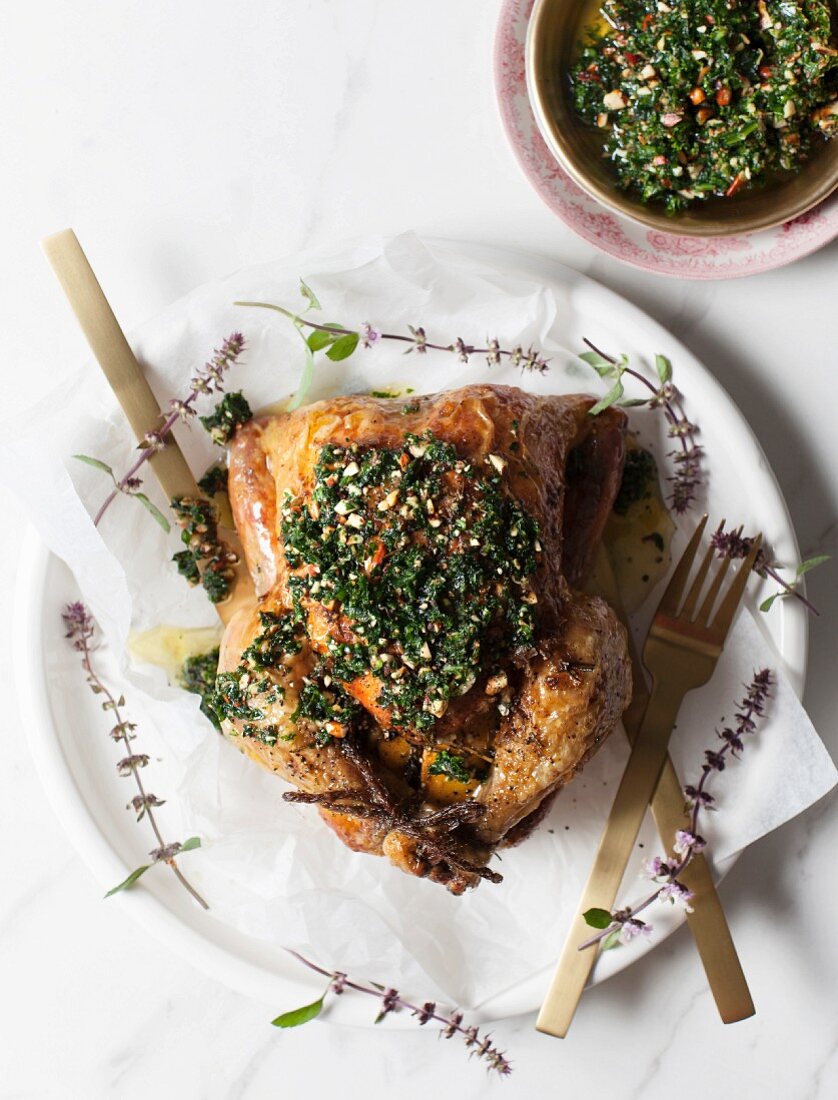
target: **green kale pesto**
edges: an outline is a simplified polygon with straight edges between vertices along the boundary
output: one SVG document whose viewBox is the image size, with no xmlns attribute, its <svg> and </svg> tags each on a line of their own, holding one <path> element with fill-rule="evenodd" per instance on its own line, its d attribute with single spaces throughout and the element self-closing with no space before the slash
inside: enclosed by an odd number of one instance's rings
<svg viewBox="0 0 838 1100">
<path fill-rule="evenodd" d="M 333 681 L 327 670 L 329 665 L 323 662 L 315 668 L 311 676 L 307 678 L 300 693 L 297 707 L 292 715 L 292 721 L 296 723 L 304 718 L 313 725 L 315 742 L 319 745 L 327 744 L 333 735 L 329 731 L 335 729 L 336 725 L 343 727 L 352 722 L 360 712 L 360 705 L 344 691 L 341 686 Z"/>
<path fill-rule="evenodd" d="M 396 727 L 426 732 L 446 710 L 450 699 L 468 691 L 495 648 L 527 648 L 533 644 L 535 595 L 530 582 L 541 550 L 536 523 L 503 488 L 504 459 L 491 454 L 480 465 L 460 459 L 453 446 L 431 436 L 405 435 L 404 446 L 389 448 L 325 445 L 318 458 L 312 495 L 304 498 L 287 497 L 281 507 L 281 533 L 291 574 L 289 583 L 295 619 L 304 622 L 309 605 L 320 604 L 346 624 L 343 638 L 331 637 L 319 674 L 328 678 L 330 705 L 334 705 L 335 685 L 371 675 L 381 686 L 375 703 L 389 711 Z M 320 716 L 323 703 L 312 690 L 299 706 Z M 348 700 L 337 700 L 345 714 Z"/>
<path fill-rule="evenodd" d="M 199 418 L 203 426 L 208 432 L 215 443 L 221 446 L 226 446 L 240 427 L 251 420 L 253 415 L 249 405 L 241 392 L 233 392 L 226 395 L 217 405 L 213 413 Z"/>
<path fill-rule="evenodd" d="M 181 538 L 187 548 L 173 555 L 173 560 L 179 573 L 193 586 L 201 583 L 210 601 L 215 604 L 222 602 L 229 595 L 237 557 L 219 537 L 217 511 L 211 502 L 197 498 L 175 497 L 170 503 L 181 531 Z"/>
<path fill-rule="evenodd" d="M 653 457 L 649 452 L 641 449 L 631 449 L 626 452 L 622 481 L 613 508 L 615 513 L 622 516 L 626 515 L 630 506 L 636 502 L 650 497 L 657 477 L 657 466 Z"/>
<path fill-rule="evenodd" d="M 222 463 L 211 466 L 197 483 L 199 487 L 207 496 L 211 497 L 218 494 L 227 492 L 228 484 L 228 467 Z"/>
<path fill-rule="evenodd" d="M 207 653 L 187 658 L 182 667 L 179 676 L 180 685 L 186 690 L 201 696 L 200 708 L 216 729 L 220 729 L 220 721 L 214 705 L 214 696 L 219 655 L 219 647 Z"/>
<path fill-rule="evenodd" d="M 302 631 L 300 623 L 290 614 L 259 611 L 260 631 L 243 653 L 238 669 L 218 674 L 209 704 L 221 720 L 242 721 L 242 735 L 255 738 L 269 745 L 274 745 L 280 735 L 275 724 L 263 724 L 266 714 L 263 707 L 281 701 L 284 695 L 284 688 L 273 680 L 270 672 L 284 665 L 285 658 L 300 652 Z"/>
<path fill-rule="evenodd" d="M 730 196 L 757 181 L 798 170 L 817 144 L 833 136 L 838 128 L 838 59 L 829 0 L 672 0 L 606 0 L 600 9 L 608 26 L 593 29 L 571 73 L 574 102 L 580 117 L 602 132 L 605 155 L 613 161 L 621 185 L 644 201 L 662 202 L 670 213 L 712 196 Z"/>
<path fill-rule="evenodd" d="M 530 580 L 541 552 L 537 524 L 503 488 L 504 458 L 491 454 L 479 466 L 459 458 L 454 447 L 431 436 L 405 435 L 404 446 L 388 448 L 324 446 L 319 455 L 312 494 L 283 500 L 280 531 L 290 572 L 291 608 L 280 612 L 260 612 L 260 629 L 235 671 L 218 674 L 209 705 L 220 718 L 240 722 L 242 734 L 273 746 L 282 735 L 268 719 L 267 707 L 285 696 L 273 673 L 286 667 L 287 658 L 301 651 L 312 606 L 320 605 L 346 625 L 341 640 L 330 637 L 327 651 L 308 675 L 303 676 L 291 722 L 304 726 L 319 746 L 344 733 L 363 712 L 345 685 L 372 674 L 381 686 L 375 703 L 390 710 L 395 727 L 427 732 L 446 710 L 450 699 L 467 691 L 498 649 L 528 648 L 534 643 L 534 594 Z M 437 754 L 430 770 L 467 782 L 471 777 L 461 758 L 444 751 Z"/>
<path fill-rule="evenodd" d="M 428 767 L 429 775 L 442 775 L 461 783 L 469 783 L 473 777 L 466 765 L 464 758 L 447 750 L 440 750 Z"/>
</svg>

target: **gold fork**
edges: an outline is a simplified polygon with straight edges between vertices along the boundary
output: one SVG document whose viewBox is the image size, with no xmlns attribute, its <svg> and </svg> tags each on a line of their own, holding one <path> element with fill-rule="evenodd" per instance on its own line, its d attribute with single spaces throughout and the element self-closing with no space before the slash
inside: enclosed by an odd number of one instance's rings
<svg viewBox="0 0 838 1100">
<path fill-rule="evenodd" d="M 586 887 L 536 1025 L 539 1031 L 558 1037 L 565 1037 L 598 952 L 595 948 L 580 950 L 579 945 L 591 934 L 582 914 L 593 907 L 611 910 L 647 807 L 657 785 L 666 759 L 669 737 L 685 693 L 706 684 L 712 675 L 743 594 L 761 542 L 759 535 L 713 615 L 731 559 L 723 559 L 700 606 L 699 601 L 715 552 L 709 548 L 682 605 L 682 599 L 707 520 L 704 515 L 677 566 L 657 610 L 643 652 L 644 663 L 654 679 L 651 695 L 608 819 Z"/>
<path fill-rule="evenodd" d="M 726 1024 L 740 1021 L 754 1015 L 755 1008 L 706 857 L 699 851 L 678 878 L 693 893 L 692 910 L 687 919 L 721 1019 Z M 608 552 L 601 544 L 595 568 L 598 594 L 603 595 L 626 628 L 632 671 L 632 702 L 623 715 L 622 723 L 630 743 L 635 741 L 650 695 L 642 670 L 640 655 L 634 642 Z M 689 824 L 683 789 L 671 760 L 667 756 L 650 806 L 658 833 L 670 855 L 677 830 L 688 828 Z"/>
</svg>

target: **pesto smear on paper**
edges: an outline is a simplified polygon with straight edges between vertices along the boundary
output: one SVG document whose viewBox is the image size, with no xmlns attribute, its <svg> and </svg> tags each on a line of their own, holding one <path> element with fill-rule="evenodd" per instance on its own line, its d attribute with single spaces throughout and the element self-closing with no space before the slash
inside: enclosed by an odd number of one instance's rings
<svg viewBox="0 0 838 1100">
<path fill-rule="evenodd" d="M 600 11 L 606 23 L 593 29 L 570 75 L 575 105 L 582 119 L 602 131 L 605 153 L 614 163 L 621 185 L 644 201 L 662 202 L 670 213 L 712 196 L 731 196 L 743 188 L 779 173 L 797 171 L 815 147 L 838 131 L 838 53 L 829 0 L 684 0 L 668 3 L 657 0 L 606 0 Z"/>
</svg>

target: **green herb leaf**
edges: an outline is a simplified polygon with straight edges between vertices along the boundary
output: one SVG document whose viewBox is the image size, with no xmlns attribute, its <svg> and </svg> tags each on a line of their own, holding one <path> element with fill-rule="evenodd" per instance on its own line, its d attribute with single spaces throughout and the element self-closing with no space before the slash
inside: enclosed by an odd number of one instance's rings
<svg viewBox="0 0 838 1100">
<path fill-rule="evenodd" d="M 662 384 L 670 383 L 672 376 L 672 366 L 670 360 L 662 355 L 658 354 L 655 357 L 655 363 L 658 376 Z"/>
<path fill-rule="evenodd" d="M 644 398 L 628 398 L 630 399 L 621 400 L 617 403 L 620 407 L 625 408 L 645 406 L 648 402 L 648 399 Z"/>
<path fill-rule="evenodd" d="M 796 569 L 796 577 L 800 577 L 812 569 L 830 560 L 830 555 L 819 555 L 801 562 Z"/>
<path fill-rule="evenodd" d="M 615 364 L 607 360 L 597 353 L 592 351 L 580 353 L 579 358 L 585 362 L 595 370 L 602 377 L 608 377 L 612 376 L 615 370 Z"/>
<path fill-rule="evenodd" d="M 613 921 L 612 914 L 608 911 L 601 908 L 592 908 L 583 913 L 583 918 L 589 926 L 599 929 L 607 928 Z"/>
<path fill-rule="evenodd" d="M 179 850 L 181 852 L 193 850 L 201 847 L 201 837 L 193 836 L 184 841 Z"/>
<path fill-rule="evenodd" d="M 130 494 L 141 503 L 165 532 L 168 533 L 171 529 L 171 525 L 165 516 L 155 504 L 149 499 L 145 493 L 139 492 Z"/>
<path fill-rule="evenodd" d="M 152 865 L 143 865 L 135 870 L 124 880 L 105 894 L 104 897 L 107 898 L 123 890 L 130 889 L 149 868 Z"/>
<path fill-rule="evenodd" d="M 317 1000 L 309 1004 L 282 1014 L 271 1021 L 273 1026 L 285 1029 L 300 1026 L 318 1017 L 324 1008 L 325 994 Z"/>
<path fill-rule="evenodd" d="M 781 592 L 777 592 L 762 602 L 759 606 L 759 610 L 762 612 L 768 612 L 771 608 L 776 600 L 784 594 Z"/>
<path fill-rule="evenodd" d="M 358 345 L 359 339 L 359 334 L 352 332 L 336 339 L 332 346 L 327 350 L 326 354 L 329 359 L 337 362 L 345 359 L 352 355 Z"/>
<path fill-rule="evenodd" d="M 618 379 L 608 393 L 589 410 L 589 415 L 595 416 L 610 407 L 622 398 L 624 392 L 624 388 L 621 381 Z"/>
<path fill-rule="evenodd" d="M 108 474 L 113 479 L 114 475 L 111 467 L 105 463 L 93 457 L 81 454 L 74 454 L 72 457 L 86 464 L 102 471 Z"/>
<path fill-rule="evenodd" d="M 306 309 L 320 310 L 322 308 L 320 303 L 313 291 L 301 277 L 300 282 L 300 292 L 307 302 Z"/>
<path fill-rule="evenodd" d="M 725 136 L 722 140 L 726 146 L 732 146 L 741 142 L 757 129 L 759 124 L 755 121 L 746 125 L 741 129 Z"/>
<path fill-rule="evenodd" d="M 612 949 L 620 945 L 621 941 L 621 928 L 615 929 L 604 938 L 601 945 L 601 949 L 604 951 Z"/>
<path fill-rule="evenodd" d="M 337 338 L 335 334 L 316 329 L 311 332 L 306 341 L 310 349 L 314 352 L 321 350 L 335 342 Z"/>
</svg>

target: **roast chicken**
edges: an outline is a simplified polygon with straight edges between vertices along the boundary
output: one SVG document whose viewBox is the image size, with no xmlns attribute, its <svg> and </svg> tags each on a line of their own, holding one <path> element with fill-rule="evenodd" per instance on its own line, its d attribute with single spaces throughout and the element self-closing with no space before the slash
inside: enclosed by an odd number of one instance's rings
<svg viewBox="0 0 838 1100">
<path fill-rule="evenodd" d="M 440 882 L 456 895 L 484 880 L 500 881 L 492 853 L 527 837 L 555 796 L 609 736 L 630 699 L 630 674 L 624 630 L 605 601 L 579 592 L 618 490 L 623 472 L 625 415 L 614 407 L 591 417 L 594 398 L 584 395 L 542 397 L 506 386 L 476 385 L 434 395 L 403 399 L 346 396 L 248 422 L 233 437 L 229 462 L 229 499 L 258 601 L 232 618 L 222 642 L 218 685 L 223 731 L 246 755 L 293 786 L 285 798 L 313 805 L 342 842 L 355 851 L 385 856 L 402 871 Z"/>
</svg>

